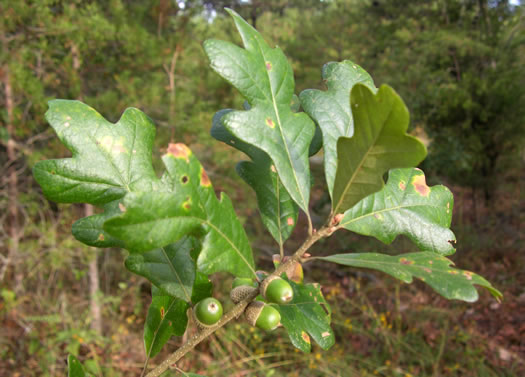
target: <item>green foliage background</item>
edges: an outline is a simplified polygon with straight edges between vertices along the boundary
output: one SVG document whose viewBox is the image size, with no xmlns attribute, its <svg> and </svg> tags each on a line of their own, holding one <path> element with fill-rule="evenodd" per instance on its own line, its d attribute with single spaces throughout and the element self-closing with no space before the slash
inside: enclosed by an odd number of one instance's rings
<svg viewBox="0 0 525 377">
<path fill-rule="evenodd" d="M 288 57 L 295 72 L 296 93 L 313 86 L 325 91 L 320 69 L 325 62 L 351 59 L 371 73 L 377 87 L 386 82 L 402 96 L 411 113 L 410 131 L 428 141 L 429 155 L 423 166 L 432 184 L 444 179 L 462 195 L 486 200 L 486 206 L 460 206 L 456 217 L 464 233 L 464 244 L 478 248 L 484 241 L 477 238 L 483 224 L 492 227 L 507 219 L 501 231 L 488 240 L 493 249 L 518 248 L 514 243 L 495 242 L 503 237 L 518 241 L 513 224 L 523 216 L 515 202 L 520 199 L 519 189 L 525 131 L 525 34 L 523 6 L 511 6 L 507 1 L 435 0 L 426 2 L 338 0 L 324 1 L 226 1 L 110 0 L 106 1 L 0 0 L 0 122 L 0 167 L 16 166 L 18 174 L 17 205 L 21 214 L 20 255 L 1 283 L 0 320 L 6 337 L 0 337 L 0 370 L 20 371 L 21 375 L 60 375 L 64 369 L 60 360 L 67 351 L 95 359 L 89 370 L 110 375 L 136 375 L 136 371 L 105 360 L 101 350 L 118 353 L 130 335 L 125 333 L 125 322 L 133 330 L 134 321 L 146 316 L 140 299 L 149 294 L 149 288 L 142 288 L 142 279 L 129 280 L 122 267 L 122 257 L 110 251 L 101 260 L 104 316 L 108 321 L 113 313 L 119 313 L 116 322 L 106 324 L 107 334 L 118 333 L 118 340 L 105 338 L 87 330 L 90 315 L 85 302 L 86 264 L 93 256 L 93 251 L 79 245 L 68 232 L 81 207 L 56 205 L 45 200 L 31 176 L 31 166 L 48 156 L 69 156 L 44 119 L 48 99 L 80 99 L 114 122 L 126 108 L 133 105 L 152 117 L 158 129 L 153 161 L 159 161 L 169 142 L 183 142 L 191 146 L 208 171 L 216 189 L 227 192 L 244 221 L 264 264 L 268 239 L 255 212 L 255 197 L 235 173 L 234 164 L 244 156 L 212 138 L 209 133 L 214 112 L 222 108 L 242 108 L 243 99 L 234 89 L 211 70 L 201 42 L 210 38 L 239 42 L 239 37 L 221 7 L 230 6 L 255 25 L 271 46 L 278 44 Z M 0 181 L 1 255 L 9 244 L 7 209 L 10 200 L 5 173 Z M 5 80 L 8 74 L 12 86 L 14 131 L 9 135 Z M 325 188 L 314 186 L 314 213 L 323 214 L 323 201 L 330 200 Z M 6 151 L 8 139 L 16 141 L 16 161 L 9 161 Z M 346 245 L 331 245 L 338 249 L 353 247 L 361 239 L 345 239 Z M 497 210 L 502 198 L 507 202 L 508 213 Z M 15 274 L 24 275 L 22 286 L 14 286 Z M 375 367 L 348 360 L 372 373 Z M 385 362 L 384 355 L 375 356 L 374 362 Z M 428 372 L 423 365 L 421 375 Z"/>
</svg>

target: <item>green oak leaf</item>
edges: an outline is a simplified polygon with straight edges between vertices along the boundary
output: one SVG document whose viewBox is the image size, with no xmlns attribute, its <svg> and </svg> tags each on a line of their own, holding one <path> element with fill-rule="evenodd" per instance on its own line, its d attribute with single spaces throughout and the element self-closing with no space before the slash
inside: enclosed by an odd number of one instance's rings
<svg viewBox="0 0 525 377">
<path fill-rule="evenodd" d="M 308 214 L 308 207 L 310 188 L 310 176 L 308 156 L 309 147 L 315 132 L 315 125 L 305 113 L 294 113 L 291 109 L 295 85 L 291 66 L 279 48 L 270 48 L 257 31 L 232 10 L 227 10 L 231 15 L 242 38 L 245 50 L 229 42 L 208 39 L 204 44 L 204 48 L 210 60 L 212 68 L 240 91 L 252 107 L 247 111 L 233 111 L 224 116 L 223 121 L 230 132 L 246 143 L 257 146 L 269 155 L 284 186 L 290 195 L 303 211 Z"/>
<path fill-rule="evenodd" d="M 227 144 L 243 152 L 250 157 L 252 161 L 242 161 L 237 164 L 236 169 L 240 177 L 254 189 L 263 223 L 280 246 L 287 240 L 294 228 L 297 221 L 298 213 L 298 208 L 282 184 L 279 177 L 276 173 L 271 160 L 265 152 L 254 146 L 246 143 L 230 133 L 221 121 L 222 117 L 234 110 L 225 109 L 216 113 L 213 119 L 211 134 L 214 138 Z"/>
<path fill-rule="evenodd" d="M 152 147 L 155 134 L 155 128 L 150 118 L 137 109 L 128 108 L 116 124 L 110 123 L 92 108 L 78 101 L 60 100 L 49 101 L 49 109 L 46 113 L 46 118 L 56 132 L 59 138 L 72 153 L 72 158 L 41 161 L 34 165 L 33 173 L 36 180 L 40 185 L 46 197 L 52 201 L 66 203 L 88 203 L 96 205 L 102 205 L 120 198 L 130 191 L 149 190 L 155 189 L 158 182 L 151 163 Z"/>
<path fill-rule="evenodd" d="M 143 252 L 174 243 L 186 234 L 203 235 L 202 248 L 197 259 L 198 270 L 206 274 L 222 271 L 226 271 L 241 277 L 255 277 L 253 254 L 246 234 L 235 213 L 230 199 L 222 192 L 220 201 L 216 196 L 208 176 L 199 162 L 188 147 L 180 144 L 171 144 L 162 159 L 166 167 L 166 172 L 161 179 L 162 185 L 168 192 L 156 191 L 126 194 L 122 203 L 125 210 L 122 214 L 106 221 L 103 228 L 118 239 L 125 239 L 130 250 L 134 252 Z"/>
<path fill-rule="evenodd" d="M 304 352 L 310 352 L 311 348 L 311 342 L 310 337 L 314 339 L 322 349 L 329 349 L 335 342 L 335 337 L 330 325 L 331 317 L 331 309 L 322 294 L 319 284 L 297 284 L 292 281 L 288 281 L 294 290 L 294 296 L 292 302 L 282 305 L 275 305 L 281 316 L 281 323 L 286 329 L 293 345 Z"/>
<path fill-rule="evenodd" d="M 168 185 L 186 185 L 192 188 L 194 193 L 195 205 L 205 209 L 206 217 L 202 224 L 206 233 L 202 241 L 202 248 L 197 259 L 198 270 L 206 274 L 210 274 L 221 271 L 229 272 L 240 277 L 255 277 L 253 253 L 246 233 L 235 212 L 230 199 L 225 193 L 221 193 L 220 200 L 218 200 L 207 174 L 198 160 L 184 144 L 170 144 L 168 151 L 162 158 L 167 171 L 161 180 Z"/>
<path fill-rule="evenodd" d="M 424 174 L 420 169 L 413 168 L 390 170 L 387 184 L 382 190 L 366 197 L 350 209 L 346 211 L 339 225 L 344 228 L 357 233 L 375 237 L 385 243 L 389 244 L 399 235 L 404 235 L 408 237 L 422 250 L 431 251 L 445 255 L 453 254 L 455 250 L 451 243 L 457 239 L 449 228 L 452 220 L 453 194 L 444 186 L 427 187 Z"/>
<path fill-rule="evenodd" d="M 340 137 L 337 143 L 337 151 L 338 161 L 333 193 L 332 209 L 334 214 L 342 213 L 370 194 L 379 191 L 384 185 L 382 176 L 390 168 L 414 167 L 426 157 L 426 147 L 416 138 L 406 134 L 409 122 L 409 112 L 401 99 L 390 86 L 382 85 L 375 95 L 366 85 L 356 84 L 352 90 L 350 99 L 354 121 L 354 134 L 352 138 Z"/>
<path fill-rule="evenodd" d="M 70 354 L 69 354 L 67 359 L 68 369 L 68 377 L 85 377 L 89 376 L 85 373 L 85 371 L 82 365 L 79 361 L 74 355 Z"/>
<path fill-rule="evenodd" d="M 144 343 L 146 354 L 148 359 L 155 356 L 161 350 L 164 345 L 173 335 L 178 336 L 182 336 L 185 332 L 188 320 L 186 312 L 189 306 L 187 302 L 178 299 L 168 295 L 158 288 L 152 285 L 152 302 L 148 310 L 144 330 Z"/>
<path fill-rule="evenodd" d="M 117 247 L 121 247 L 125 248 L 125 242 L 113 237 L 103 229 L 103 225 L 106 220 L 120 213 L 120 210 L 118 206 L 119 201 L 118 200 L 108 203 L 104 207 L 104 212 L 79 219 L 72 225 L 72 233 L 77 240 L 87 245 L 100 248 Z"/>
<path fill-rule="evenodd" d="M 143 253 L 134 253 L 129 255 L 125 262 L 126 268 L 137 275 L 144 276 L 156 286 L 160 288 L 171 296 L 187 302 L 191 302 L 196 270 L 195 263 L 190 254 L 193 248 L 199 247 L 198 242 L 192 237 L 184 237 L 175 243 Z"/>
<path fill-rule="evenodd" d="M 326 257 L 318 257 L 318 259 L 353 267 L 359 267 L 379 270 L 407 283 L 411 283 L 414 277 L 418 278 L 429 285 L 437 292 L 446 298 L 473 302 L 478 299 L 478 293 L 474 285 L 479 285 L 487 288 L 494 297 L 499 300 L 503 295 L 483 278 L 475 273 L 450 267 L 454 262 L 433 252 L 417 252 L 393 256 L 376 253 L 339 254 Z"/>
<path fill-rule="evenodd" d="M 342 62 L 331 62 L 324 65 L 322 69 L 322 77 L 327 87 L 326 91 L 314 89 L 307 89 L 300 93 L 300 100 L 304 111 L 314 119 L 321 129 L 324 155 L 325 174 L 329 192 L 332 197 L 337 165 L 337 142 L 340 137 L 352 137 L 354 133 L 354 123 L 350 106 L 350 93 L 354 85 L 358 83 L 365 85 L 375 92 L 377 90 L 370 75 L 362 68 L 353 62 L 346 60 Z"/>
</svg>

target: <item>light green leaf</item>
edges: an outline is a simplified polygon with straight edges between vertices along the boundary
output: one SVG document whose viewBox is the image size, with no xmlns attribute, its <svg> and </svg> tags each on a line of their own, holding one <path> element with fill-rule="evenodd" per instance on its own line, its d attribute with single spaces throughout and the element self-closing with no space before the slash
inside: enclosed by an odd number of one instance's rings
<svg viewBox="0 0 525 377">
<path fill-rule="evenodd" d="M 293 345 L 304 352 L 310 352 L 311 346 L 311 342 L 310 337 L 314 339 L 322 349 L 329 349 L 335 342 L 335 337 L 330 325 L 331 317 L 330 319 L 331 311 L 329 306 L 322 294 L 319 284 L 297 284 L 292 281 L 288 281 L 294 290 L 294 298 L 290 303 L 276 306 L 281 316 L 281 323 L 286 329 Z"/>
<path fill-rule="evenodd" d="M 46 118 L 56 132 L 59 138 L 73 154 L 73 158 L 41 161 L 34 165 L 33 173 L 47 198 L 55 202 L 72 203 L 88 203 L 96 205 L 102 205 L 120 198 L 130 191 L 154 189 L 158 182 L 151 164 L 152 145 L 156 130 L 150 118 L 137 109 L 128 108 L 116 124 L 110 123 L 92 108 L 78 101 L 54 100 L 49 102 L 49 109 L 46 114 Z"/>
<path fill-rule="evenodd" d="M 293 113 L 291 107 L 294 91 L 294 81 L 292 68 L 279 48 L 270 48 L 257 31 L 232 10 L 227 10 L 233 18 L 244 44 L 245 50 L 228 42 L 208 39 L 203 46 L 211 62 L 211 67 L 224 78 L 239 90 L 248 101 L 251 107 L 250 111 L 233 111 L 224 116 L 223 121 L 230 132 L 246 143 L 257 146 L 269 155 L 284 186 L 295 202 L 308 214 L 308 207 L 310 187 L 310 175 L 308 157 L 309 146 L 314 135 L 315 125 L 305 113 Z"/>
<path fill-rule="evenodd" d="M 221 110 L 214 115 L 211 133 L 213 137 L 247 154 L 253 161 L 245 161 L 239 162 L 236 168 L 238 175 L 253 188 L 256 194 L 258 205 L 263 222 L 279 245 L 282 245 L 290 235 L 294 228 L 297 221 L 298 211 L 297 206 L 288 193 L 282 184 L 268 155 L 263 151 L 249 144 L 245 143 L 230 133 L 221 121 L 222 116 L 234 110 Z"/>
<path fill-rule="evenodd" d="M 190 254 L 193 248 L 199 247 L 198 242 L 192 237 L 185 237 L 177 242 L 164 247 L 158 248 L 141 254 L 135 253 L 128 256 L 125 262 L 126 267 L 132 272 L 145 277 L 155 285 L 170 295 L 187 302 L 191 302 L 193 286 L 195 279 L 195 272 L 196 268 L 195 263 Z"/>
<path fill-rule="evenodd" d="M 326 257 L 319 257 L 318 259 L 349 266 L 375 269 L 386 273 L 407 283 L 411 283 L 414 277 L 418 278 L 429 285 L 437 292 L 446 298 L 473 302 L 478 299 L 478 292 L 473 285 L 479 285 L 487 288 L 494 297 L 499 300 L 503 295 L 483 278 L 475 273 L 450 267 L 454 263 L 450 260 L 433 252 L 417 252 L 393 256 L 375 253 L 338 254 Z"/>
<path fill-rule="evenodd" d="M 354 85 L 358 83 L 365 85 L 375 93 L 377 90 L 370 75 L 362 68 L 353 62 L 346 60 L 342 62 L 331 62 L 324 65 L 322 71 L 322 77 L 327 87 L 326 91 L 314 89 L 307 89 L 300 93 L 301 104 L 305 112 L 311 116 L 318 124 L 322 132 L 324 153 L 325 175 L 330 195 L 332 196 L 333 189 L 337 166 L 337 142 L 340 137 L 352 137 L 354 133 L 354 122 L 350 105 L 350 93 Z"/>
<path fill-rule="evenodd" d="M 74 355 L 70 354 L 69 353 L 67 361 L 68 367 L 68 377 L 87 377 L 87 374 L 86 374 L 82 365 Z"/>
<path fill-rule="evenodd" d="M 385 85 L 381 86 L 376 95 L 366 86 L 358 84 L 353 87 L 351 94 L 351 104 L 355 128 L 353 138 L 340 137 L 337 144 L 338 166 L 334 186 L 332 208 L 334 214 L 342 213 L 353 206 L 363 198 L 381 189 L 384 184 L 382 175 L 391 168 L 414 167 L 426 157 L 426 148 L 418 139 L 406 134 L 409 122 L 409 113 L 402 100 L 393 89 Z"/>
<path fill-rule="evenodd" d="M 340 226 L 357 233 L 375 237 L 385 243 L 389 244 L 399 235 L 404 235 L 408 237 L 422 250 L 431 251 L 445 255 L 453 254 L 455 250 L 451 243 L 457 239 L 449 228 L 452 220 L 453 194 L 445 187 L 440 185 L 431 187 L 426 186 L 424 173 L 419 169 L 406 168 L 408 169 L 394 169 L 389 172 L 388 182 L 382 190 L 363 199 L 353 207 L 345 212 L 344 217 L 340 223 Z"/>
<path fill-rule="evenodd" d="M 170 296 L 166 294 L 161 290 L 152 285 L 152 302 L 148 310 L 144 330 L 144 342 L 146 353 L 148 359 L 155 356 L 161 350 L 164 345 L 173 335 L 180 336 L 184 334 L 187 324 L 188 319 L 186 313 L 189 306 L 186 302 Z"/>
</svg>

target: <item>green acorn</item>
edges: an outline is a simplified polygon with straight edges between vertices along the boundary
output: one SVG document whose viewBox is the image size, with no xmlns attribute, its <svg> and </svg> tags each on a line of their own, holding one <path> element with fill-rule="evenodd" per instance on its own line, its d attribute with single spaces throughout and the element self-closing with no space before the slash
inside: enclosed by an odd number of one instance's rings
<svg viewBox="0 0 525 377">
<path fill-rule="evenodd" d="M 202 328 L 211 326 L 217 323 L 221 318 L 223 313 L 223 309 L 221 303 L 216 299 L 212 297 L 208 297 L 198 302 L 195 306 L 193 310 L 194 317 L 198 325 Z"/>
<path fill-rule="evenodd" d="M 242 286 L 248 286 L 257 287 L 257 282 L 249 278 L 235 278 L 232 283 L 232 290 L 237 287 Z"/>
<path fill-rule="evenodd" d="M 293 290 L 290 284 L 282 278 L 274 276 L 274 277 L 265 280 L 262 285 L 262 291 L 263 295 L 268 302 L 272 303 L 281 304 L 285 304 L 289 302 L 293 299 Z"/>
<path fill-rule="evenodd" d="M 240 286 L 234 287 L 230 293 L 230 297 L 232 301 L 236 304 L 243 300 L 257 290 L 255 287 L 247 285 L 242 285 Z"/>
<path fill-rule="evenodd" d="M 248 305 L 245 311 L 245 315 L 248 322 L 252 325 L 267 331 L 273 330 L 279 326 L 281 318 L 280 313 L 273 307 L 262 302 L 258 301 L 254 301 Z"/>
</svg>

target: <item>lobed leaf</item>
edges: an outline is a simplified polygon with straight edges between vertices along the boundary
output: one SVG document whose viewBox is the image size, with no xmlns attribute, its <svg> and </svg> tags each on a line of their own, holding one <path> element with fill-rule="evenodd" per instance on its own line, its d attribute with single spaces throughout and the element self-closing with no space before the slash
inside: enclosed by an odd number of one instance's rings
<svg viewBox="0 0 525 377">
<path fill-rule="evenodd" d="M 350 93 L 354 85 L 358 83 L 365 85 L 375 93 L 377 90 L 370 75 L 362 68 L 353 62 L 346 60 L 342 62 L 331 62 L 324 65 L 322 69 L 322 78 L 327 87 L 326 91 L 314 89 L 307 89 L 300 93 L 300 101 L 304 110 L 319 126 L 322 133 L 322 138 L 324 154 L 325 175 L 330 195 L 333 196 L 333 189 L 337 167 L 337 142 L 340 137 L 352 137 L 354 133 L 354 122 L 350 105 Z"/>
<path fill-rule="evenodd" d="M 161 350 L 164 345 L 173 335 L 178 336 L 182 336 L 185 332 L 188 320 L 186 312 L 189 306 L 187 302 L 178 299 L 168 295 L 156 287 L 152 285 L 152 302 L 148 310 L 144 330 L 144 344 L 147 358 L 154 357 Z"/>
<path fill-rule="evenodd" d="M 353 207 L 345 212 L 340 224 L 341 227 L 363 235 L 372 236 L 387 244 L 391 243 L 398 235 L 404 235 L 408 237 L 422 250 L 430 251 L 445 255 L 453 254 L 455 250 L 451 243 L 456 241 L 454 233 L 449 229 L 452 218 L 453 195 L 444 185 L 430 187 L 426 185 L 424 173 L 419 169 L 390 169 L 387 185 L 382 190 L 363 199 Z"/>
<path fill-rule="evenodd" d="M 414 277 L 418 278 L 429 285 L 437 292 L 446 298 L 473 302 L 478 299 L 478 293 L 474 285 L 479 285 L 487 288 L 494 297 L 499 300 L 503 295 L 483 278 L 475 273 L 450 267 L 454 262 L 433 252 L 418 252 L 393 256 L 375 253 L 338 254 L 326 257 L 319 257 L 318 259 L 349 266 L 375 269 L 386 273 L 407 283 L 411 283 Z"/>
<path fill-rule="evenodd" d="M 298 210 L 297 206 L 283 186 L 270 158 L 265 152 L 254 146 L 246 143 L 231 134 L 221 121 L 222 117 L 232 111 L 228 109 L 217 112 L 213 119 L 211 134 L 214 138 L 227 144 L 243 152 L 250 157 L 252 161 L 242 161 L 237 164 L 236 170 L 240 177 L 253 188 L 256 194 L 258 205 L 264 225 L 267 227 L 273 237 L 281 246 L 287 240 L 294 228 L 297 222 Z"/>
<path fill-rule="evenodd" d="M 341 137 L 337 143 L 337 151 L 338 161 L 333 193 L 332 209 L 335 214 L 342 213 L 353 206 L 365 197 L 380 190 L 384 184 L 382 175 L 391 168 L 414 167 L 426 157 L 426 148 L 418 139 L 406 134 L 409 121 L 409 113 L 402 100 L 393 89 L 385 85 L 381 86 L 375 95 L 366 85 L 358 84 L 353 87 L 351 94 L 351 104 L 355 127 L 353 138 Z"/>
<path fill-rule="evenodd" d="M 58 137 L 72 153 L 72 158 L 41 161 L 34 165 L 33 173 L 36 180 L 40 185 L 46 197 L 50 200 L 63 203 L 88 203 L 96 205 L 102 205 L 123 197 L 127 192 L 141 190 L 153 190 L 158 182 L 151 164 L 152 146 L 155 134 L 155 128 L 150 118 L 137 109 L 128 108 L 116 124 L 110 123 L 92 108 L 78 101 L 60 100 L 49 101 L 49 109 L 46 113 L 46 118 L 56 132 Z"/>
<path fill-rule="evenodd" d="M 231 133 L 248 144 L 257 146 L 270 157 L 285 188 L 296 203 L 308 214 L 308 207 L 310 188 L 310 175 L 308 159 L 308 152 L 315 130 L 315 125 L 305 113 L 292 113 L 291 104 L 293 99 L 294 83 L 292 68 L 279 48 L 271 49 L 257 31 L 232 10 L 228 10 L 233 19 L 242 38 L 245 49 L 224 41 L 208 40 L 203 45 L 214 70 L 239 90 L 248 101 L 251 107 L 249 111 L 233 111 L 225 115 L 223 119 L 224 124 Z"/>
<path fill-rule="evenodd" d="M 276 306 L 280 313 L 281 317 L 281 323 L 286 329 L 293 345 L 304 352 L 310 352 L 311 348 L 311 342 L 310 337 L 314 339 L 322 349 L 329 349 L 335 342 L 335 337 L 330 325 L 330 318 L 331 312 L 328 304 L 322 294 L 319 284 L 297 284 L 292 281 L 288 281 L 294 290 L 294 298 L 290 303 Z"/>
</svg>

